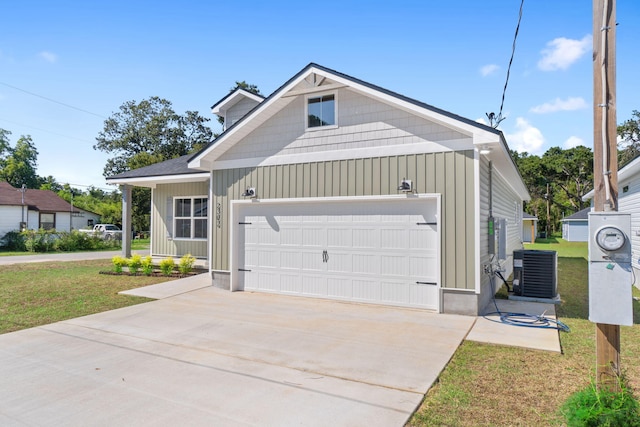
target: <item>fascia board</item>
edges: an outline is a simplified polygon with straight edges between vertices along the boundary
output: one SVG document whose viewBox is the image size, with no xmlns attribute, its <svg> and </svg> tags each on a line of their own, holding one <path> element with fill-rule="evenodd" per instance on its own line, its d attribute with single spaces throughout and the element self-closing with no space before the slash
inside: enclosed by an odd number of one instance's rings
<svg viewBox="0 0 640 427">
<path fill-rule="evenodd" d="M 109 179 L 106 180 L 108 184 L 119 185 L 130 185 L 140 187 L 156 188 L 157 184 L 183 183 L 198 182 L 207 181 L 211 175 L 207 172 L 203 173 L 198 173 L 183 175 L 169 175 L 163 176 L 143 177 L 131 178 Z"/>
</svg>

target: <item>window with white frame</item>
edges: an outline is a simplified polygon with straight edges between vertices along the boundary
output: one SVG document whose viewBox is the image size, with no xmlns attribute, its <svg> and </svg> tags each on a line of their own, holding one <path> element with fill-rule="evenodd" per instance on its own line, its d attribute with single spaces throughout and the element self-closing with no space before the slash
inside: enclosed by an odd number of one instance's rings
<svg viewBox="0 0 640 427">
<path fill-rule="evenodd" d="M 336 102 L 334 94 L 326 94 L 324 95 L 307 97 L 307 128 L 312 128 L 328 126 L 334 126 L 337 124 L 336 119 Z"/>
<path fill-rule="evenodd" d="M 183 197 L 174 199 L 174 238 L 179 239 L 207 239 L 208 197 L 199 196 L 197 197 Z"/>
</svg>

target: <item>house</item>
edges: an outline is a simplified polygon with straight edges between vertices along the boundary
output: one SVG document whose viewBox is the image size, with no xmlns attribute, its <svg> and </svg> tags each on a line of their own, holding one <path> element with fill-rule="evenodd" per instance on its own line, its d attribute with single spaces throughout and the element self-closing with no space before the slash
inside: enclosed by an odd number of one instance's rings
<svg viewBox="0 0 640 427">
<path fill-rule="evenodd" d="M 535 243 L 535 240 L 538 234 L 538 218 L 523 211 L 522 216 L 522 235 L 524 243 Z"/>
<path fill-rule="evenodd" d="M 121 185 L 126 200 L 133 185 L 152 188 L 151 229 L 151 254 L 179 256 L 187 252 L 207 259 L 214 286 L 234 290 L 246 290 L 421 308 L 448 313 L 479 314 L 490 301 L 493 291 L 485 267 L 498 258 L 510 275 L 512 250 L 522 248 L 522 204 L 530 197 L 510 154 L 503 134 L 495 129 L 313 63 L 298 72 L 267 98 L 255 97 L 240 89 L 213 105 L 212 111 L 229 119 L 222 134 L 201 152 L 107 178 L 110 183 Z M 123 218 L 127 218 L 128 203 L 123 202 Z"/>
<path fill-rule="evenodd" d="M 588 214 L 592 208 L 588 207 L 562 219 L 562 239 L 573 242 L 584 242 L 588 241 L 588 236 L 589 232 L 588 227 Z"/>
<path fill-rule="evenodd" d="M 634 282 L 635 286 L 640 288 L 640 157 L 637 157 L 618 171 L 618 211 L 631 214 L 631 247 L 632 265 L 634 269 Z M 592 200 L 595 192 L 593 190 L 583 196 L 583 201 Z"/>
<path fill-rule="evenodd" d="M 5 182 L 0 182 L 0 238 L 8 232 L 24 229 L 55 229 L 59 231 L 68 231 L 85 227 L 99 221 L 100 215 L 74 207 L 52 191 L 48 190 L 18 189 Z"/>
</svg>

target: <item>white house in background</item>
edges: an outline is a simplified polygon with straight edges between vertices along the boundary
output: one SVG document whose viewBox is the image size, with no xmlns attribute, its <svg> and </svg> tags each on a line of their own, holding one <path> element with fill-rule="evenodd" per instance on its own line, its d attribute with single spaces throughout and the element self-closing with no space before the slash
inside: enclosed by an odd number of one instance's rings
<svg viewBox="0 0 640 427">
<path fill-rule="evenodd" d="M 640 157 L 638 157 L 618 171 L 618 211 L 631 214 L 631 233 L 632 255 L 632 265 L 634 269 L 634 284 L 640 288 Z M 593 189 L 583 197 L 583 201 L 587 201 L 593 199 L 594 195 Z"/>
<path fill-rule="evenodd" d="M 0 182 L 0 239 L 8 232 L 23 229 L 55 229 L 59 231 L 69 231 L 73 229 L 85 228 L 90 224 L 99 222 L 99 215 L 73 207 L 51 190 L 42 190 L 26 189 L 23 194 L 21 189 L 15 188 L 6 182 Z"/>
<path fill-rule="evenodd" d="M 538 230 L 538 218 L 530 214 L 523 212 L 522 217 L 522 239 L 524 243 L 534 243 L 537 236 Z"/>
<path fill-rule="evenodd" d="M 589 232 L 588 227 L 588 214 L 591 210 L 591 206 L 562 219 L 562 239 L 573 242 L 584 242 L 588 241 L 588 236 Z"/>
<path fill-rule="evenodd" d="M 110 183 L 120 184 L 126 196 L 133 185 L 152 188 L 151 229 L 151 253 L 158 256 L 191 254 L 208 260 L 213 285 L 235 291 L 244 290 L 421 308 L 442 312 L 478 315 L 490 301 L 492 291 L 485 267 L 498 257 L 489 252 L 490 238 L 497 242 L 496 252 L 503 254 L 501 263 L 510 275 L 512 250 L 522 248 L 522 204 L 530 197 L 510 154 L 503 134 L 495 129 L 313 63 L 301 70 L 265 99 L 239 89 L 212 106 L 213 112 L 227 118 L 224 132 L 201 152 L 107 178 Z M 495 234 L 488 224 L 490 216 L 496 220 Z"/>
</svg>

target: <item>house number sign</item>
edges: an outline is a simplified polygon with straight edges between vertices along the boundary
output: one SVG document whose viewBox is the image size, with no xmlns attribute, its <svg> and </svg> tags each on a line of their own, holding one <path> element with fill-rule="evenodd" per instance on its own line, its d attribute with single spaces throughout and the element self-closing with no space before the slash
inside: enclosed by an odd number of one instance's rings
<svg viewBox="0 0 640 427">
<path fill-rule="evenodd" d="M 221 228 L 221 211 L 222 213 L 221 207 L 221 203 L 217 202 L 219 203 L 216 203 L 216 226 L 217 228 Z"/>
</svg>

